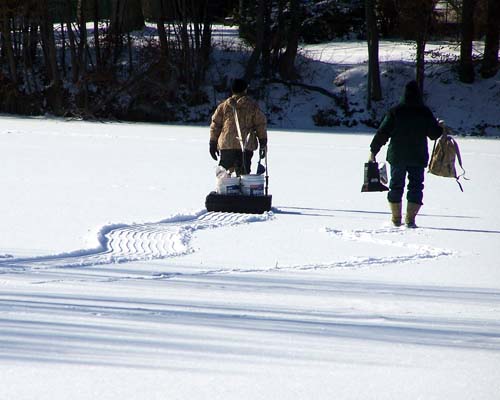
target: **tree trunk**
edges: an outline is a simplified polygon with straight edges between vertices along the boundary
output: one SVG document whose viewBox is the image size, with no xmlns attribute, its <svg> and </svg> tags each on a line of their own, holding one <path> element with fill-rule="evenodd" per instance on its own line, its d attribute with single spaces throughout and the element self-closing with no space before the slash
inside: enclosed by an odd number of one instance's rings
<svg viewBox="0 0 500 400">
<path fill-rule="evenodd" d="M 72 17 L 71 0 L 66 0 L 66 9 L 65 16 L 66 28 L 68 33 L 70 50 L 71 68 L 71 72 L 72 82 L 75 83 L 78 81 L 79 71 L 79 65 L 77 56 L 75 36 L 72 27 Z"/>
<path fill-rule="evenodd" d="M 421 93 L 423 93 L 424 86 L 425 72 L 425 55 L 426 39 L 426 35 L 418 33 L 417 43 L 416 58 L 416 81 L 419 87 Z"/>
<path fill-rule="evenodd" d="M 142 10 L 141 0 L 111 0 L 111 14 L 110 29 L 115 34 L 121 34 L 128 33 L 135 30 L 139 30 L 143 29 L 145 25 L 144 16 Z"/>
<path fill-rule="evenodd" d="M 474 31 L 474 11 L 476 0 L 463 0 L 462 8 L 461 39 L 460 54 L 459 77 L 460 81 L 466 83 L 472 83 L 474 80 L 474 69 L 472 55 L 473 46 L 472 46 Z"/>
<path fill-rule="evenodd" d="M 79 72 L 81 77 L 86 71 L 87 69 L 87 57 L 86 53 L 87 43 L 86 13 L 87 7 L 87 0 L 79 0 L 79 14 L 78 18 L 79 30 L 78 53 Z"/>
<path fill-rule="evenodd" d="M 165 10 L 163 0 L 159 0 L 159 11 L 160 13 L 158 18 L 157 27 L 160 43 L 160 51 L 161 49 L 160 59 L 163 63 L 168 57 L 168 41 L 165 26 Z"/>
<path fill-rule="evenodd" d="M 190 56 L 190 45 L 189 34 L 188 30 L 189 26 L 187 18 L 187 9 L 186 0 L 183 0 L 180 5 L 180 9 L 179 9 L 181 21 L 180 30 L 181 43 L 182 65 L 182 69 L 184 76 L 184 81 L 190 85 L 192 81 L 191 79 L 193 68 Z"/>
<path fill-rule="evenodd" d="M 18 33 L 17 24 L 19 19 L 19 15 L 16 15 L 15 14 L 11 20 L 11 31 L 14 54 L 16 60 L 20 59 L 20 47 L 18 37 Z M 20 11 L 16 10 L 16 14 Z"/>
<path fill-rule="evenodd" d="M 133 48 L 132 39 L 130 33 L 127 33 L 127 38 L 128 58 L 128 72 L 130 76 L 132 75 L 133 71 Z"/>
<path fill-rule="evenodd" d="M 3 45 L 3 49 L 6 55 L 9 68 L 10 78 L 16 85 L 18 80 L 17 75 L 17 65 L 14 52 L 12 45 L 12 39 L 10 25 L 10 19 L 7 13 L 7 10 L 3 9 L 3 12 L 1 16 L 1 23 L 2 29 L 1 29 Z"/>
<path fill-rule="evenodd" d="M 30 34 L 29 29 L 30 27 L 29 22 L 26 18 L 25 21 L 23 28 L 22 36 L 22 40 L 23 46 L 22 44 L 23 52 L 22 50 L 23 65 L 24 69 L 31 69 L 33 65 L 33 61 L 31 57 L 30 50 Z"/>
<path fill-rule="evenodd" d="M 100 46 L 99 29 L 99 0 L 94 0 L 93 4 L 94 18 L 94 45 L 96 61 L 96 65 L 98 70 L 101 69 L 102 65 L 101 52 Z"/>
<path fill-rule="evenodd" d="M 262 52 L 264 37 L 264 25 L 265 3 L 266 0 L 259 0 L 257 7 L 256 30 L 256 40 L 255 47 L 249 60 L 247 64 L 244 78 L 247 82 L 251 81 L 255 73 L 256 68 Z"/>
<path fill-rule="evenodd" d="M 413 0 L 400 0 L 399 5 L 401 16 L 401 30 L 412 37 L 416 42 L 417 49 L 416 56 L 416 80 L 421 91 L 423 92 L 425 73 L 425 49 L 429 31 L 432 25 L 433 19 L 433 15 L 437 0 L 420 0 L 417 2 Z"/>
<path fill-rule="evenodd" d="M 80 104 L 83 104 L 83 108 L 86 113 L 89 109 L 89 99 L 88 82 L 86 78 L 87 72 L 88 61 L 87 50 L 88 45 L 87 40 L 86 15 L 87 7 L 87 2 L 91 0 L 79 0 L 79 13 L 78 18 L 79 30 L 78 53 L 77 53 L 79 76 L 79 80 L 83 79 L 83 84 L 81 88 L 81 95 L 83 99 Z"/>
<path fill-rule="evenodd" d="M 299 77 L 295 67 L 295 61 L 298 50 L 298 46 L 300 33 L 300 0 L 291 0 L 290 4 L 291 24 L 288 36 L 288 40 L 285 52 L 281 57 L 279 68 L 281 77 L 286 80 L 295 80 Z"/>
<path fill-rule="evenodd" d="M 64 23 L 62 22 L 60 23 L 61 31 L 61 66 L 63 77 L 67 76 L 66 75 L 66 39 L 64 27 Z"/>
<path fill-rule="evenodd" d="M 57 54 L 54 35 L 54 31 L 52 18 L 49 14 L 48 4 L 47 0 L 40 0 L 39 7 L 41 17 L 40 32 L 43 47 L 44 47 L 45 64 L 51 80 L 51 84 L 48 90 L 49 104 L 51 104 L 53 111 L 56 115 L 61 115 L 63 111 L 63 98 L 62 83 L 59 68 L 57 62 Z"/>
<path fill-rule="evenodd" d="M 238 14 L 239 22 L 242 23 L 240 22 L 244 19 L 245 15 L 244 0 L 238 0 Z"/>
<path fill-rule="evenodd" d="M 36 58 L 38 39 L 38 23 L 32 21 L 30 25 L 30 31 L 29 38 L 30 36 L 29 50 L 32 62 L 33 61 L 34 62 Z"/>
<path fill-rule="evenodd" d="M 212 47 L 212 27 L 207 13 L 204 18 L 203 28 L 201 31 L 202 35 L 201 39 L 201 43 L 199 53 L 199 64 L 198 66 L 199 70 L 197 75 L 198 77 L 198 85 L 201 85 L 205 78 L 205 75 L 208 67 L 210 54 Z"/>
<path fill-rule="evenodd" d="M 24 81 L 25 87 L 28 93 L 32 93 L 35 91 L 33 75 L 33 59 L 31 58 L 30 47 L 30 21 L 27 15 L 25 14 L 23 19 L 22 34 L 22 61 Z"/>
<path fill-rule="evenodd" d="M 368 83 L 367 104 L 367 108 L 371 109 L 371 100 L 378 101 L 382 99 L 382 94 L 380 77 L 379 58 L 379 44 L 378 31 L 375 7 L 375 0 L 365 0 L 366 24 L 369 60 L 368 67 Z"/>
<path fill-rule="evenodd" d="M 192 0 L 193 20 L 195 27 L 194 33 L 195 37 L 194 44 L 195 42 L 195 59 L 194 82 L 193 90 L 199 93 L 199 88 L 203 82 L 205 77 L 211 49 L 211 35 L 212 31 L 209 12 L 209 0 L 199 1 L 201 0 Z"/>
<path fill-rule="evenodd" d="M 264 16 L 263 37 L 269 40 L 263 40 L 262 53 L 262 70 L 264 78 L 269 78 L 271 75 L 271 40 L 268 39 L 271 38 L 271 25 L 272 21 L 271 12 L 271 5 L 266 2 L 265 5 Z"/>
<path fill-rule="evenodd" d="M 284 14 L 285 0 L 278 0 L 277 9 L 277 25 L 273 37 L 271 45 L 272 49 L 272 59 L 271 63 L 273 72 L 274 74 L 279 68 L 279 60 L 281 56 L 281 44 L 283 40 L 285 22 L 284 21 Z"/>
<path fill-rule="evenodd" d="M 495 76 L 499 69 L 499 61 L 498 57 L 499 47 L 500 25 L 499 23 L 500 19 L 500 2 L 497 0 L 488 0 L 488 8 L 487 31 L 485 41 L 485 48 L 483 61 L 481 71 L 481 76 L 486 79 Z"/>
</svg>

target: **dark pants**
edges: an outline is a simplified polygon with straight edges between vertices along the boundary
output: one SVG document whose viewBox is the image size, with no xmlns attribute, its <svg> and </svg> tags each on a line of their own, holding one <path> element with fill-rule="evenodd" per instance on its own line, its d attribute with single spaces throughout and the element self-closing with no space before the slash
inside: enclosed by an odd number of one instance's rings
<svg viewBox="0 0 500 400">
<path fill-rule="evenodd" d="M 238 176 L 244 174 L 250 174 L 251 160 L 253 155 L 253 151 L 246 150 L 244 158 L 241 150 L 220 150 L 220 159 L 219 164 L 227 170 L 234 169 L 234 170 Z"/>
<path fill-rule="evenodd" d="M 387 197 L 389 202 L 394 203 L 398 203 L 402 201 L 405 184 L 406 175 L 408 175 L 407 196 L 407 201 L 418 204 L 422 204 L 424 184 L 424 167 L 406 166 L 401 166 L 391 165 L 391 176 L 388 195 Z"/>
</svg>

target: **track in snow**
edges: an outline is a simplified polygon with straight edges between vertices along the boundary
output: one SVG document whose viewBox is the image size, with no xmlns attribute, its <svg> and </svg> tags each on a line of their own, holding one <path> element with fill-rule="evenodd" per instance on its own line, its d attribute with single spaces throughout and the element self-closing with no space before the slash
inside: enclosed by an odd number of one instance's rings
<svg viewBox="0 0 500 400">
<path fill-rule="evenodd" d="M 342 266 L 353 267 L 370 266 L 386 264 L 404 263 L 428 259 L 434 259 L 444 256 L 451 256 L 456 254 L 453 250 L 434 247 L 429 245 L 418 244 L 382 238 L 381 235 L 396 235 L 398 237 L 407 230 L 403 227 L 397 228 L 391 227 L 385 228 L 361 230 L 346 230 L 344 231 L 331 228 L 325 228 L 325 232 L 331 234 L 340 239 L 364 243 L 370 243 L 382 246 L 387 246 L 409 250 L 409 254 L 396 256 L 376 257 L 360 257 L 356 259 L 343 262 Z"/>
<path fill-rule="evenodd" d="M 370 243 L 379 245 L 382 247 L 388 246 L 408 250 L 408 254 L 377 257 L 373 256 L 366 257 L 360 256 L 353 256 L 346 260 L 320 263 L 288 265 L 275 265 L 271 267 L 241 268 L 237 267 L 233 268 L 213 269 L 193 273 L 159 274 L 154 279 L 169 279 L 173 277 L 186 276 L 194 276 L 216 274 L 241 273 L 254 273 L 288 271 L 326 270 L 330 269 L 347 268 L 361 268 L 372 267 L 395 264 L 402 264 L 427 260 L 437 259 L 437 258 L 458 255 L 455 251 L 448 249 L 444 249 L 422 244 L 409 243 L 399 240 L 382 239 L 381 236 L 392 235 L 402 239 L 407 231 L 405 228 L 391 228 L 385 228 L 358 230 L 341 230 L 330 228 L 323 228 L 323 231 L 339 239 L 353 241 L 361 243 Z M 411 230 L 411 232 L 416 232 L 416 230 Z"/>
<path fill-rule="evenodd" d="M 194 233 L 200 230 L 231 226 L 253 222 L 266 221 L 272 218 L 273 213 L 267 213 L 260 215 L 208 212 L 204 211 L 194 215 L 186 216 L 178 216 L 156 223 L 150 223 L 130 225 L 112 225 L 102 228 L 99 234 L 99 247 L 95 249 L 77 251 L 55 255 L 26 258 L 0 257 L 0 268 L 4 270 L 59 268 L 79 267 L 137 261 L 160 259 L 188 254 L 194 251 L 190 244 Z"/>
<path fill-rule="evenodd" d="M 160 222 L 128 225 L 112 225 L 102 228 L 98 235 L 100 245 L 96 249 L 74 251 L 70 253 L 27 258 L 16 258 L 9 255 L 0 256 L 0 272 L 31 271 L 82 267 L 160 259 L 185 255 L 194 252 L 191 243 L 194 233 L 200 230 L 212 229 L 268 220 L 274 218 L 272 212 L 261 215 L 218 213 L 203 211 L 193 215 L 180 215 Z M 239 268 L 214 268 L 193 272 L 171 272 L 147 274 L 114 271 L 121 276 L 112 277 L 112 270 L 99 277 L 105 279 L 133 279 L 148 276 L 152 279 L 169 279 L 180 276 L 234 273 L 253 273 L 286 270 L 304 270 L 371 267 L 384 265 L 408 263 L 455 255 L 454 251 L 421 244 L 407 243 L 404 239 L 405 228 L 386 228 L 359 230 L 340 230 L 327 227 L 322 230 L 338 239 L 403 249 L 405 254 L 378 257 L 374 256 L 355 256 L 342 260 L 310 264 L 284 265 L 275 265 L 271 267 Z"/>
</svg>

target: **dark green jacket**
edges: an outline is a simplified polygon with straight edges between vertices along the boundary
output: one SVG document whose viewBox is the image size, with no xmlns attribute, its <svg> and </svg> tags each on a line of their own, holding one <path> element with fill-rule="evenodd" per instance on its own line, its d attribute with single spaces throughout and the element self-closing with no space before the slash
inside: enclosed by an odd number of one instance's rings
<svg viewBox="0 0 500 400">
<path fill-rule="evenodd" d="M 433 140 L 437 139 L 442 133 L 442 129 L 429 108 L 419 101 L 409 101 L 404 99 L 399 105 L 393 108 L 388 112 L 377 131 L 371 143 L 370 148 L 372 153 L 377 154 L 382 146 L 390 139 L 387 155 L 387 160 L 391 165 L 414 166 L 426 167 L 429 160 L 427 137 Z"/>
</svg>

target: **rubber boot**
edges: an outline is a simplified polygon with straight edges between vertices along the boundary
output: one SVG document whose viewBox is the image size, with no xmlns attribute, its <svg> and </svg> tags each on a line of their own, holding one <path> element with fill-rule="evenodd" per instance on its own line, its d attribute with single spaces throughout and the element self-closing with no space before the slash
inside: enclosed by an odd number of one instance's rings
<svg viewBox="0 0 500 400">
<path fill-rule="evenodd" d="M 391 220 L 393 225 L 397 227 L 401 226 L 402 214 L 402 204 L 401 202 L 395 203 L 389 202 L 390 207 L 392 215 Z"/>
<path fill-rule="evenodd" d="M 405 220 L 406 226 L 409 228 L 416 228 L 417 226 L 415 222 L 416 215 L 417 215 L 420 208 L 421 208 L 421 204 L 416 203 L 408 202 L 407 206 L 407 210 Z"/>
</svg>

